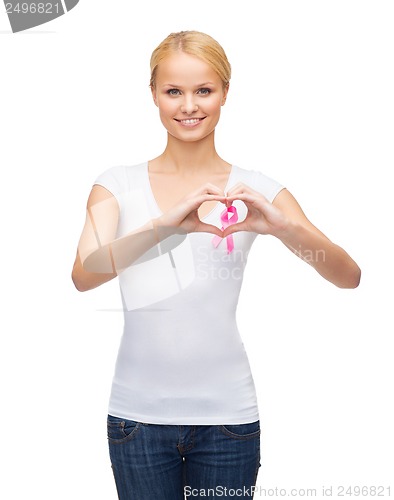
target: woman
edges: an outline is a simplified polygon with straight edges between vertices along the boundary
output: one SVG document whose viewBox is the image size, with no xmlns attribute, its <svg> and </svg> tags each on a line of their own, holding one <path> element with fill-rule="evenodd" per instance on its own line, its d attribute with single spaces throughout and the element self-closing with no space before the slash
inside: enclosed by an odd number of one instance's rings
<svg viewBox="0 0 394 500">
<path fill-rule="evenodd" d="M 258 171 L 244 169 L 224 161 L 215 150 L 214 133 L 229 91 L 230 65 L 221 46 L 206 34 L 190 31 L 171 34 L 156 48 L 151 57 L 151 90 L 168 138 L 165 150 L 159 157 L 140 165 L 112 167 L 98 177 L 88 198 L 86 222 L 81 237 L 72 276 L 76 288 L 81 291 L 89 290 L 119 276 L 125 323 L 113 381 L 107 422 L 110 455 L 119 498 L 175 500 L 184 498 L 227 497 L 248 498 L 252 496 L 260 464 L 259 419 L 255 390 L 249 364 L 236 324 L 235 314 L 244 268 L 251 245 L 258 234 L 272 235 L 315 268 L 326 279 L 342 289 L 358 287 L 361 270 L 344 250 L 332 242 L 307 219 L 296 200 L 286 188 Z"/>
</svg>

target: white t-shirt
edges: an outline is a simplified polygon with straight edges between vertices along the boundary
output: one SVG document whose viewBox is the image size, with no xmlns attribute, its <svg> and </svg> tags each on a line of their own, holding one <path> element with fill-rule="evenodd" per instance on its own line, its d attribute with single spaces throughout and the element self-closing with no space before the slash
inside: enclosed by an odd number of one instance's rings
<svg viewBox="0 0 394 500">
<path fill-rule="evenodd" d="M 124 312 L 124 330 L 119 349 L 113 380 L 108 412 L 114 416 L 153 424 L 198 425 L 239 424 L 252 422 L 259 419 L 255 388 L 247 356 L 236 323 L 236 309 L 248 253 L 257 234 L 246 231 L 233 233 L 234 249 L 228 254 L 226 238 L 216 248 L 213 243 L 214 235 L 210 233 L 194 233 L 171 236 L 147 252 L 131 266 L 118 275 Z M 120 214 L 117 237 L 124 235 L 161 215 L 150 185 L 147 162 L 134 166 L 117 166 L 109 168 L 94 181 L 110 191 L 118 201 Z M 225 192 L 240 181 L 260 192 L 271 202 L 284 186 L 257 171 L 241 169 L 233 164 Z M 219 202 L 202 221 L 222 227 L 220 215 L 225 207 Z M 237 200 L 233 204 L 237 209 L 240 222 L 246 217 L 247 209 L 243 202 Z"/>
</svg>

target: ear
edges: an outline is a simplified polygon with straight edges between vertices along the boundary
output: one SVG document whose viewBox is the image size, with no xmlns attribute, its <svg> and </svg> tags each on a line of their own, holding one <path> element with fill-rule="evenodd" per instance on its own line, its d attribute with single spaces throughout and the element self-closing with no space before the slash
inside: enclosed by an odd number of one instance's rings
<svg viewBox="0 0 394 500">
<path fill-rule="evenodd" d="M 228 82 L 224 88 L 222 101 L 221 105 L 223 106 L 225 104 L 227 97 L 229 89 L 229 84 Z"/>
<path fill-rule="evenodd" d="M 156 88 L 152 86 L 151 87 L 151 91 L 153 99 L 154 102 L 156 106 L 158 106 L 157 101 L 157 97 Z"/>
</svg>

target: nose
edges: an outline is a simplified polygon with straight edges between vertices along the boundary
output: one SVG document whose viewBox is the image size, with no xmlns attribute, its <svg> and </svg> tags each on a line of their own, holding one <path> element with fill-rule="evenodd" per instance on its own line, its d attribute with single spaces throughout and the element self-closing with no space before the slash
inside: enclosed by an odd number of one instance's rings
<svg viewBox="0 0 394 500">
<path fill-rule="evenodd" d="M 190 95 L 186 95 L 185 94 L 183 103 L 181 105 L 181 112 L 190 115 L 198 110 L 198 106 L 195 102 L 194 100 L 194 96 Z"/>
</svg>

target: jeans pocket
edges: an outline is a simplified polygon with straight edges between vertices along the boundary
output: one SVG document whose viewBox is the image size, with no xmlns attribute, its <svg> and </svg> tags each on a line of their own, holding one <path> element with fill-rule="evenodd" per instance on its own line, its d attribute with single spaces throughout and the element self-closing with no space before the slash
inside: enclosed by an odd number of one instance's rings
<svg viewBox="0 0 394 500">
<path fill-rule="evenodd" d="M 110 443 L 119 444 L 133 439 L 141 425 L 141 423 L 136 421 L 117 417 L 108 414 L 107 421 L 107 436 Z"/>
<path fill-rule="evenodd" d="M 230 425 L 223 425 L 219 426 L 221 431 L 226 435 L 235 439 L 241 439 L 245 440 L 255 438 L 260 436 L 260 424 L 259 420 L 251 423 Z"/>
</svg>

